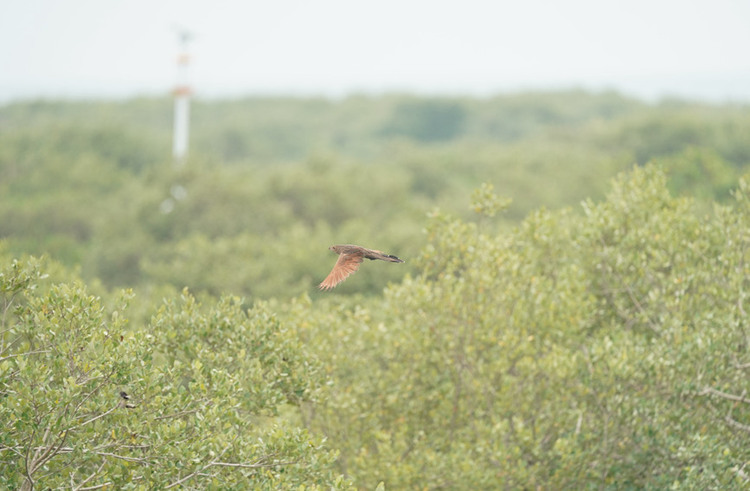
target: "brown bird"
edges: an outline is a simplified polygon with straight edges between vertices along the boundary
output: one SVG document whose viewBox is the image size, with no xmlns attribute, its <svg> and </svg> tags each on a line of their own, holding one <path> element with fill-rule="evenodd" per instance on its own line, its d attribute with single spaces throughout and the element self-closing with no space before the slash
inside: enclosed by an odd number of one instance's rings
<svg viewBox="0 0 750 491">
<path fill-rule="evenodd" d="M 340 255 L 339 256 L 332 270 L 329 274 L 319 285 L 319 289 L 324 290 L 330 290 L 346 279 L 348 276 L 356 271 L 365 258 L 372 260 L 376 259 L 390 262 L 403 263 L 404 261 L 394 255 L 390 255 L 377 250 L 368 249 L 360 246 L 347 244 L 349 245 L 334 245 L 328 248 Z"/>
</svg>

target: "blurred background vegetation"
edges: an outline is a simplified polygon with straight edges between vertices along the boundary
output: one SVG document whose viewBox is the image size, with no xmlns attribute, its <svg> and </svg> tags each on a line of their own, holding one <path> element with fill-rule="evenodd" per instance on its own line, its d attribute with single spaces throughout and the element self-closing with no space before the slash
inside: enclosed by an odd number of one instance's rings
<svg viewBox="0 0 750 491">
<path fill-rule="evenodd" d="M 47 254 L 71 267 L 80 266 L 84 279 L 100 279 L 105 286 L 146 288 L 167 284 L 217 295 L 227 291 L 248 298 L 291 297 L 309 291 L 325 276 L 334 258 L 326 253 L 331 243 L 360 243 L 413 258 L 422 247 L 425 215 L 436 207 L 461 217 L 470 217 L 469 196 L 482 182 L 491 183 L 498 194 L 513 200 L 498 227 L 513 225 L 534 209 L 576 206 L 582 199 L 601 197 L 609 179 L 622 170 L 654 160 L 667 169 L 671 191 L 723 202 L 750 160 L 750 117 L 744 107 L 701 104 L 672 100 L 650 105 L 618 94 L 571 91 L 556 93 L 524 93 L 486 98 L 431 98 L 406 95 L 352 96 L 343 99 L 257 98 L 195 101 L 193 109 L 189 163 L 176 169 L 170 155 L 172 100 L 164 98 L 105 102 L 26 101 L 0 108 L 0 236 L 12 253 Z M 337 294 L 372 293 L 411 270 L 408 261 L 404 268 L 363 268 L 356 281 L 344 283 Z"/>
</svg>

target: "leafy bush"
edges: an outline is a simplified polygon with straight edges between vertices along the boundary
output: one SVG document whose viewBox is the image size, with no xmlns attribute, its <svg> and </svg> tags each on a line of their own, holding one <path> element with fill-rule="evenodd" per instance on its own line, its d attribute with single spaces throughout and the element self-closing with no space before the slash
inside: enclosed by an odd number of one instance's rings
<svg viewBox="0 0 750 491">
<path fill-rule="evenodd" d="M 15 261 L 6 265 L 0 274 L 0 305 L 4 311 L 0 331 L 0 418 L 5 424 L 0 436 L 0 486 L 13 489 L 114 487 L 119 489 L 186 486 L 215 488 L 244 487 L 275 489 L 303 484 L 314 488 L 345 487 L 347 482 L 330 470 L 334 453 L 284 415 L 305 401 L 314 401 L 323 379 L 316 362 L 307 356 L 289 330 L 262 306 L 246 312 L 237 299 L 225 298 L 212 307 L 202 307 L 188 292 L 162 306 L 148 326 L 127 326 L 126 306 L 131 294 L 125 291 L 110 309 L 76 280 L 48 285 L 36 261 Z"/>
<path fill-rule="evenodd" d="M 312 430 L 323 432 L 340 451 L 339 468 L 367 488 L 383 480 L 390 487 L 513 488 L 541 487 L 562 488 L 665 488 L 673 485 L 705 489 L 748 484 L 746 438 L 750 412 L 742 376 L 750 354 L 745 340 L 748 266 L 744 256 L 750 244 L 748 181 L 741 181 L 733 207 L 717 207 L 714 217 L 700 219 L 691 212 L 691 201 L 670 197 L 663 174 L 650 166 L 619 177 L 605 201 L 585 203 L 583 217 L 567 211 L 534 213 L 512 232 L 496 236 L 485 233 L 475 224 L 436 213 L 428 229 L 428 241 L 420 260 L 421 274 L 387 290 L 383 301 L 334 308 L 295 303 L 291 316 L 308 319 L 299 333 L 315 348 L 334 379 L 327 402 L 310 416 Z"/>
<path fill-rule="evenodd" d="M 603 201 L 586 200 L 581 212 L 537 210 L 511 230 L 501 225 L 497 214 L 511 206 L 487 185 L 475 191 L 471 208 L 480 216 L 473 222 L 436 211 L 430 217 L 415 271 L 377 296 L 302 295 L 290 301 L 258 302 L 250 309 L 231 296 L 203 305 L 185 290 L 158 306 L 144 299 L 154 312 L 150 321 L 128 325 L 127 302 L 139 302 L 128 291 L 101 299 L 57 267 L 48 268 L 64 281 L 51 282 L 35 260 L 7 261 L 0 277 L 3 314 L 0 353 L 0 417 L 9 424 L 0 437 L 3 487 L 26 488 L 33 486 L 202 487 L 348 487 L 350 478 L 358 487 L 421 488 L 660 488 L 720 489 L 746 486 L 750 413 L 745 376 L 750 360 L 747 325 L 750 231 L 750 183 L 741 178 L 732 203 L 715 206 L 712 214 L 698 213 L 692 199 L 670 195 L 665 174 L 653 165 L 618 176 Z"/>
</svg>

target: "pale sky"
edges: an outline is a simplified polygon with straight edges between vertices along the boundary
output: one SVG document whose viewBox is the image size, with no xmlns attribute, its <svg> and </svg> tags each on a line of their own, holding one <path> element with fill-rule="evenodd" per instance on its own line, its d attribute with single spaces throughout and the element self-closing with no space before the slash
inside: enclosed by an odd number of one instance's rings
<svg viewBox="0 0 750 491">
<path fill-rule="evenodd" d="M 581 88 L 596 90 L 612 89 L 646 99 L 674 96 L 715 101 L 750 101 L 750 0 L 493 0 L 385 0 L 364 2 L 353 0 L 277 0 L 255 1 L 223 0 L 5 0 L 0 7 L 0 104 L 17 99 L 72 97 L 125 97 L 168 94 L 176 82 L 177 37 L 174 26 L 184 26 L 196 34 L 191 46 L 190 78 L 196 96 L 213 97 L 272 94 L 343 96 L 350 93 L 410 92 L 431 94 L 488 95 L 503 92 Z"/>
</svg>

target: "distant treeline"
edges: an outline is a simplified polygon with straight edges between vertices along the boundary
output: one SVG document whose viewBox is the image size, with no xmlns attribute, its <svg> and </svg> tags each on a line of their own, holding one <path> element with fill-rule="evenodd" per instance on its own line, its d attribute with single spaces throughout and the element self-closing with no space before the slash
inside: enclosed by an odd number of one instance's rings
<svg viewBox="0 0 750 491">
<path fill-rule="evenodd" d="M 253 98 L 193 101 L 190 156 L 183 169 L 174 168 L 170 155 L 172 103 L 168 98 L 78 102 L 46 101 L 21 102 L 0 107 L 0 235 L 14 252 L 48 253 L 69 266 L 80 264 L 86 278 L 99 278 L 107 285 L 173 284 L 218 293 L 227 289 L 251 296 L 284 296 L 309 290 L 326 271 L 310 267 L 331 242 L 360 242 L 414 256 L 420 248 L 424 216 L 436 207 L 469 218 L 468 195 L 483 182 L 492 183 L 497 194 L 514 200 L 499 226 L 515 223 L 536 207 L 576 206 L 584 197 L 601 197 L 610 177 L 624 169 L 654 161 L 666 169 L 672 191 L 723 201 L 750 161 L 750 115 L 746 107 L 708 105 L 677 101 L 648 104 L 613 93 L 574 92 L 527 93 L 480 99 L 423 97 L 406 95 L 352 96 L 339 100 L 316 98 Z M 352 282 L 344 291 L 377 290 L 392 269 Z M 221 259 L 229 254 L 245 267 Z"/>
</svg>

